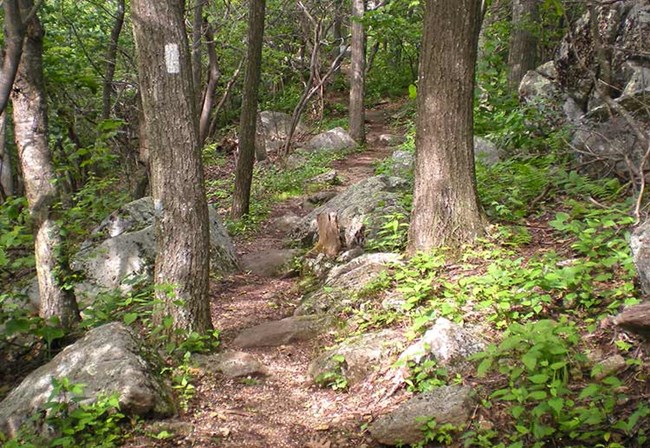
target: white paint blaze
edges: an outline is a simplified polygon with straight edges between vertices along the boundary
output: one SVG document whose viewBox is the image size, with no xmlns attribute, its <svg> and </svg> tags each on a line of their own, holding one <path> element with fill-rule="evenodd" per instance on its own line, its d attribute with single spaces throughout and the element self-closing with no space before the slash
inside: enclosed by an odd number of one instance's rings
<svg viewBox="0 0 650 448">
<path fill-rule="evenodd" d="M 180 63 L 179 48 L 178 44 L 170 43 L 165 45 L 165 61 L 167 73 L 172 74 L 176 74 L 180 73 Z"/>
</svg>

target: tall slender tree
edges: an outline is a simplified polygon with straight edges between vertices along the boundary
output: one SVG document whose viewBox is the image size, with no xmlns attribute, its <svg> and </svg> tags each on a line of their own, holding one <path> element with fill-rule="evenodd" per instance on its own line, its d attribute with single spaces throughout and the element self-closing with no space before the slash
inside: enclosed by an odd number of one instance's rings
<svg viewBox="0 0 650 448">
<path fill-rule="evenodd" d="M 151 185 L 155 214 L 155 234 L 157 246 L 154 275 L 157 297 L 162 303 L 155 315 L 158 321 L 169 315 L 174 319 L 170 329 L 203 332 L 212 328 L 208 294 L 209 248 L 208 212 L 205 193 L 203 169 L 198 139 L 198 127 L 188 41 L 184 23 L 183 1 L 174 0 L 133 0 L 131 4 L 140 84 L 148 149 L 150 154 Z"/>
<path fill-rule="evenodd" d="M 259 84 L 261 75 L 261 69 L 262 49 L 266 0 L 250 0 L 249 7 L 248 30 L 248 50 L 247 55 L 248 61 L 244 81 L 242 107 L 240 121 L 239 152 L 235 176 L 235 185 L 231 215 L 232 219 L 238 219 L 249 212 L 250 198 L 255 152 Z"/>
<path fill-rule="evenodd" d="M 407 251 L 411 254 L 439 247 L 457 248 L 464 243 L 470 242 L 483 232 L 483 222 L 477 197 L 473 151 L 473 99 L 475 67 L 480 20 L 481 0 L 426 0 L 424 7 L 424 26 L 420 60 L 417 107 L 416 134 L 416 157 L 413 208 Z"/>
<path fill-rule="evenodd" d="M 40 296 L 39 315 L 46 319 L 54 317 L 59 319 L 60 325 L 64 328 L 70 328 L 79 318 L 78 308 L 74 297 L 71 292 L 63 288 L 62 284 L 69 269 L 64 256 L 60 225 L 53 215 L 53 206 L 60 199 L 48 142 L 48 132 L 46 102 L 43 75 L 43 40 L 44 32 L 35 10 L 32 0 L 20 0 L 21 17 L 25 20 L 26 32 L 21 58 L 15 78 L 11 95 L 13 110 L 14 132 L 25 187 L 25 191 L 33 223 L 35 239 L 35 260 Z"/>
<path fill-rule="evenodd" d="M 537 61 L 537 51 L 538 39 L 533 29 L 539 17 L 539 0 L 512 0 L 512 30 L 510 38 L 508 58 L 508 82 L 511 90 L 516 91 L 526 72 L 535 68 Z"/>
<path fill-rule="evenodd" d="M 349 109 L 350 135 L 359 145 L 365 142 L 365 122 L 364 99 L 365 77 L 365 54 L 366 40 L 364 27 L 360 20 L 362 19 L 365 11 L 365 0 L 352 0 L 352 15 L 351 58 L 350 92 Z"/>
<path fill-rule="evenodd" d="M 124 22 L 126 5 L 124 0 L 115 0 L 115 15 L 113 24 L 106 53 L 106 64 L 103 83 L 103 97 L 102 118 L 106 119 L 110 118 L 111 112 L 111 97 L 113 93 L 113 81 L 115 73 L 119 40 Z"/>
</svg>

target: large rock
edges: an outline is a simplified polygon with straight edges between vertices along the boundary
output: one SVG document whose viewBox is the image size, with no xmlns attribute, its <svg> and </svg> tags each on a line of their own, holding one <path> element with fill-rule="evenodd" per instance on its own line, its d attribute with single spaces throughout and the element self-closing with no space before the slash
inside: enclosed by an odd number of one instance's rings
<svg viewBox="0 0 650 448">
<path fill-rule="evenodd" d="M 469 387 L 459 386 L 444 386 L 427 393 L 417 395 L 402 404 L 395 410 L 390 413 L 380 417 L 368 427 L 371 437 L 376 441 L 382 444 L 392 446 L 410 445 L 421 441 L 425 438 L 422 429 L 428 420 L 434 419 L 438 425 L 451 424 L 457 426 L 465 424 L 469 421 L 474 403 L 472 396 L 472 391 Z"/>
<path fill-rule="evenodd" d="M 83 302 L 83 295 L 91 296 L 101 291 L 117 289 L 124 291 L 130 290 L 133 278 L 141 276 L 147 281 L 151 281 L 156 249 L 153 222 L 154 217 L 153 202 L 149 196 L 127 204 L 106 218 L 91 234 L 89 240 L 83 243 L 80 250 L 72 259 L 72 268 L 83 273 L 86 280 L 75 290 Z M 214 209 L 209 206 L 210 250 L 211 272 L 224 274 L 238 270 L 237 256 L 231 240 Z"/>
<path fill-rule="evenodd" d="M 557 72 L 553 61 L 550 61 L 533 70 L 528 71 L 524 76 L 519 86 L 518 90 L 520 98 L 527 102 L 532 103 L 538 102 L 541 99 L 553 99 L 561 96 L 561 92 L 560 88 L 556 82 L 557 78 Z"/>
<path fill-rule="evenodd" d="M 397 150 L 392 153 L 391 160 L 391 173 L 395 176 L 403 178 L 406 178 L 413 175 L 413 173 L 415 162 L 415 154 L 411 151 Z"/>
<path fill-rule="evenodd" d="M 348 339 L 330 350 L 323 353 L 311 362 L 308 369 L 309 375 L 315 383 L 326 386 L 329 380 L 330 373 L 342 377 L 350 387 L 361 382 L 371 374 L 388 368 L 393 362 L 398 351 L 403 345 L 404 340 L 400 332 L 392 330 L 383 330 L 378 332 L 370 333 Z"/>
<path fill-rule="evenodd" d="M 290 317 L 277 321 L 268 322 L 242 331 L 233 342 L 233 346 L 243 348 L 263 347 L 284 345 L 296 342 L 305 341 L 313 338 L 331 329 L 337 323 L 333 317 L 324 315 L 317 316 L 300 316 Z"/>
<path fill-rule="evenodd" d="M 344 236 L 345 246 L 349 248 L 355 247 L 354 241 L 358 239 L 359 231 L 364 228 L 365 237 L 374 237 L 380 229 L 386 215 L 397 213 L 408 215 L 400 203 L 400 198 L 410 187 L 404 179 L 382 175 L 369 178 L 351 186 L 346 190 L 305 216 L 290 234 L 295 239 L 300 240 L 303 245 L 308 246 L 314 244 L 317 238 L 318 228 L 316 219 L 319 214 L 325 212 L 336 212 L 338 216 L 338 221 Z"/>
<path fill-rule="evenodd" d="M 275 151 L 282 147 L 289 133 L 292 121 L 292 117 L 286 113 L 271 111 L 261 111 L 259 117 L 262 127 L 262 135 L 264 136 L 266 152 L 271 152 Z M 306 128 L 300 121 L 294 134 L 303 134 L 307 132 Z"/>
<path fill-rule="evenodd" d="M 294 315 L 305 315 L 322 313 L 335 312 L 353 304 L 356 299 L 355 295 L 361 291 L 377 279 L 393 265 L 401 263 L 401 257 L 394 253 L 373 253 L 362 255 L 341 266 L 331 269 L 323 285 L 317 290 L 305 296 L 295 311 Z"/>
<path fill-rule="evenodd" d="M 575 131 L 571 145 L 576 154 L 576 158 L 582 167 L 581 171 L 594 177 L 617 177 L 623 179 L 630 179 L 630 168 L 636 169 L 640 167 L 647 148 L 640 144 L 628 122 L 620 117 L 615 117 L 603 122 L 587 120 L 583 120 Z M 639 121 L 637 125 L 646 135 L 650 135 L 650 122 Z M 646 174 L 650 167 L 646 167 Z"/>
<path fill-rule="evenodd" d="M 338 127 L 315 136 L 305 145 L 305 149 L 312 151 L 338 151 L 355 148 L 357 144 L 352 138 L 347 131 L 340 127 Z"/>
<path fill-rule="evenodd" d="M 150 361 L 156 357 L 154 353 L 146 350 L 141 341 L 133 332 L 121 323 L 110 323 L 89 331 L 82 339 L 67 347 L 51 361 L 28 375 L 19 386 L 10 393 L 0 404 L 0 431 L 11 437 L 15 437 L 20 426 L 34 416 L 48 400 L 53 389 L 52 380 L 66 378 L 73 384 L 85 384 L 82 403 L 89 403 L 95 401 L 99 394 L 119 394 L 120 410 L 128 415 L 138 415 L 169 416 L 176 412 L 171 392 L 161 379 L 159 373 L 160 366 L 155 366 Z"/>
<path fill-rule="evenodd" d="M 435 359 L 438 365 L 446 366 L 466 358 L 481 351 L 485 348 L 485 343 L 472 333 L 464 329 L 458 325 L 444 318 L 438 318 L 435 323 L 421 338 L 406 349 L 400 356 L 400 360 L 406 361 L 413 361 L 419 364 L 423 359 L 430 358 Z"/>
<path fill-rule="evenodd" d="M 650 221 L 647 221 L 635 229 L 630 238 L 630 245 L 633 258 L 639 277 L 641 286 L 645 294 L 650 294 Z"/>
<path fill-rule="evenodd" d="M 607 68 L 611 73 L 611 79 L 607 82 L 612 88 L 612 97 L 618 97 L 625 89 L 634 73 L 629 70 L 628 61 L 646 67 L 650 66 L 646 56 L 650 43 L 650 4 L 644 0 L 626 0 L 618 2 L 608 2 L 596 7 L 596 19 L 600 45 L 607 50 Z M 594 100 L 599 100 L 592 95 L 594 89 L 592 73 L 602 73 L 606 71 L 597 65 L 602 61 L 597 52 L 590 25 L 590 13 L 586 12 L 572 27 L 571 32 L 567 34 L 561 43 L 555 59 L 559 84 L 586 110 L 595 107 Z"/>
</svg>

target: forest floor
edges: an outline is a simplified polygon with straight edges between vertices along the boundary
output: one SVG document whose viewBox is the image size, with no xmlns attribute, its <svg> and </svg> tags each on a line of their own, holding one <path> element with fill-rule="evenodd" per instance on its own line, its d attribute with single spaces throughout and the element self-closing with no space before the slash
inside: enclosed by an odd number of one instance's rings
<svg viewBox="0 0 650 448">
<path fill-rule="evenodd" d="M 186 412 L 170 424 L 189 429 L 183 438 L 157 442 L 155 446 L 238 447 L 295 447 L 308 448 L 369 447 L 374 445 L 359 428 L 373 419 L 374 412 L 387 406 L 380 390 L 363 387 L 344 393 L 314 386 L 307 374 L 308 365 L 322 347 L 334 343 L 331 334 L 313 340 L 276 347 L 267 347 L 243 350 L 255 356 L 268 370 L 269 375 L 262 378 L 228 379 L 221 375 L 201 374 L 194 378 L 196 392 Z M 299 278 L 268 278 L 242 272 L 211 284 L 213 324 L 221 333 L 221 351 L 230 350 L 232 341 L 241 331 L 259 324 L 291 316 L 301 297 Z M 343 183 L 334 188 L 339 191 L 374 174 L 375 163 L 391 155 L 392 149 L 379 142 L 379 135 L 391 132 L 385 119 L 396 106 L 385 105 L 368 111 L 366 118 L 367 144 L 365 149 L 332 163 Z M 308 213 L 301 205 L 304 198 L 293 198 L 273 207 L 266 223 L 261 224 L 257 233 L 235 242 L 238 253 L 242 257 L 250 253 L 287 247 L 286 232 L 269 224 L 275 219 L 289 213 L 302 216 Z M 152 446 L 153 440 L 131 439 L 127 446 Z"/>
</svg>

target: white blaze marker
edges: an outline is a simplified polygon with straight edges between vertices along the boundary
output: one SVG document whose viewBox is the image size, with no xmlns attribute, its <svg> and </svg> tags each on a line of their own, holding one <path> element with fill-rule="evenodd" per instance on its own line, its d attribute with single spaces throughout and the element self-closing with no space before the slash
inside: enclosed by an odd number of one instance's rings
<svg viewBox="0 0 650 448">
<path fill-rule="evenodd" d="M 167 73 L 172 74 L 176 74 L 180 73 L 180 62 L 179 49 L 178 44 L 172 43 L 165 45 L 165 61 L 166 65 Z"/>
</svg>

